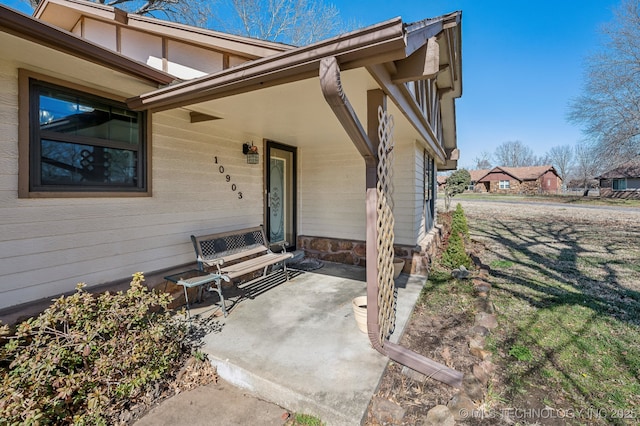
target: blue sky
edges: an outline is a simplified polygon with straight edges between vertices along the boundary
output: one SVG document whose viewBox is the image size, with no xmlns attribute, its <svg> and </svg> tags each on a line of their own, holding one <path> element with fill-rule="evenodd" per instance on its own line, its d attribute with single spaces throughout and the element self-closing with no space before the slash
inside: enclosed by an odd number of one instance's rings
<svg viewBox="0 0 640 426">
<path fill-rule="evenodd" d="M 569 102 L 582 92 L 584 65 L 587 56 L 602 46 L 598 29 L 612 19 L 612 11 L 621 0 L 502 0 L 396 0 L 333 0 L 344 20 L 366 25 L 401 16 L 406 23 L 461 10 L 462 14 L 463 95 L 457 102 L 457 118 L 458 144 L 461 151 L 460 167 L 472 167 L 475 158 L 485 151 L 492 154 L 502 142 L 518 140 L 530 147 L 536 155 L 542 155 L 554 146 L 578 143 L 583 138 L 579 128 L 566 121 Z M 27 4 L 19 0 L 0 0 L 4 4 L 27 13 L 31 12 Z"/>
<path fill-rule="evenodd" d="M 531 148 L 536 155 L 542 155 L 554 146 L 578 143 L 583 137 L 579 128 L 567 122 L 566 117 L 570 101 L 582 92 L 584 65 L 587 56 L 601 46 L 600 28 L 613 18 L 612 10 L 619 5 L 619 0 L 502 0 L 435 0 L 371 1 L 338 0 L 336 4 L 344 17 L 355 17 L 366 25 L 400 15 L 406 23 L 461 10 L 462 14 L 463 95 L 457 102 L 457 120 L 458 144 L 461 151 L 460 167 L 472 167 L 475 158 L 484 151 L 491 153 L 503 142 L 519 140 Z"/>
</svg>

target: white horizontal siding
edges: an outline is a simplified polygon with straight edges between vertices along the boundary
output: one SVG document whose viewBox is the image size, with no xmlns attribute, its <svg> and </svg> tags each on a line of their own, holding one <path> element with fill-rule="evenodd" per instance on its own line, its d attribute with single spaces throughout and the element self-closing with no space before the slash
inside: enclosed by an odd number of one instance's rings
<svg viewBox="0 0 640 426">
<path fill-rule="evenodd" d="M 248 165 L 242 151 L 242 140 L 240 136 L 216 130 L 215 123 L 191 123 L 187 111 L 155 114 L 153 118 L 152 161 L 152 197 L 128 198 L 81 198 L 17 199 L 18 172 L 17 113 L 17 70 L 6 63 L 0 63 L 0 83 L 4 90 L 0 97 L 0 154 L 0 308 L 72 291 L 78 281 L 91 286 L 125 278 L 138 271 L 148 272 L 194 261 L 195 257 L 189 238 L 191 234 L 211 233 L 257 225 L 263 222 L 263 195 L 262 158 L 259 165 Z M 223 175 L 219 171 L 220 164 L 226 169 Z M 231 183 L 224 180 L 227 173 L 231 178 Z M 231 184 L 237 185 L 236 192 L 232 191 Z M 219 164 L 213 164 L 216 155 Z"/>
<path fill-rule="evenodd" d="M 418 150 L 415 142 L 405 140 L 397 141 L 394 150 L 394 171 L 393 176 L 394 196 L 394 215 L 395 225 L 394 232 L 396 244 L 409 245 L 416 245 L 420 218 L 422 212 L 420 205 L 422 190 L 422 181 L 416 180 L 420 173 L 417 163 L 422 163 L 422 151 Z"/>
<path fill-rule="evenodd" d="M 350 239 L 364 240 L 366 232 L 366 202 L 365 162 L 348 139 L 329 145 L 305 147 L 299 150 L 299 162 L 300 166 L 299 181 L 299 234 L 303 235 Z"/>
</svg>

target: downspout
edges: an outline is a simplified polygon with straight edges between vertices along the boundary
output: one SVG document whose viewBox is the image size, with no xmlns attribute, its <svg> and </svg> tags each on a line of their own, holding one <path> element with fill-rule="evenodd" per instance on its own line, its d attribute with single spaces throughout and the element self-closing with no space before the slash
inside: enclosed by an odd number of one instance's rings
<svg viewBox="0 0 640 426">
<path fill-rule="evenodd" d="M 367 135 L 342 88 L 340 77 L 340 70 L 335 57 L 326 57 L 320 61 L 320 84 L 324 97 L 359 152 L 365 161 L 366 171 L 366 244 L 367 317 L 368 333 L 369 339 L 373 347 L 382 354 L 399 363 L 437 380 L 458 388 L 462 386 L 462 373 L 429 359 L 406 348 L 386 340 L 382 343 L 379 336 L 380 332 L 378 320 L 379 311 L 378 300 L 377 235 L 377 149 Z"/>
</svg>

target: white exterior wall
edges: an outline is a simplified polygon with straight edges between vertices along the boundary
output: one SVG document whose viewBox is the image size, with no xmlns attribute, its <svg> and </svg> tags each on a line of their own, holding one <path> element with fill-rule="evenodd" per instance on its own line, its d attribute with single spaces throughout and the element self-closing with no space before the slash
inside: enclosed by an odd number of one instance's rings
<svg viewBox="0 0 640 426">
<path fill-rule="evenodd" d="M 366 182 L 364 161 L 351 142 L 347 139 L 330 145 L 306 146 L 299 150 L 299 196 L 298 235 L 317 236 L 346 239 L 364 240 L 366 233 Z"/>
<path fill-rule="evenodd" d="M 195 257 L 189 237 L 192 233 L 207 233 L 258 225 L 263 221 L 262 165 L 248 165 L 241 149 L 242 139 L 238 136 L 214 131 L 211 123 L 190 123 L 188 112 L 178 111 L 156 114 L 153 118 L 152 165 L 152 197 L 58 198 L 18 199 L 18 72 L 15 65 L 0 60 L 0 154 L 0 309 L 46 297 L 54 297 L 73 290 L 77 282 L 84 282 L 89 286 L 125 278 L 138 271 L 149 272 L 195 261 Z M 224 175 L 214 164 L 214 155 L 225 169 Z M 231 182 L 225 182 L 225 174 L 231 175 Z M 231 183 L 238 185 L 235 193 L 231 189 Z M 93 75 L 97 82 L 105 76 Z M 242 191 L 244 197 L 238 200 L 238 191 Z"/>
<path fill-rule="evenodd" d="M 299 154 L 300 169 L 299 178 L 299 235 L 345 239 L 366 240 L 366 182 L 364 161 L 350 141 L 346 140 L 342 143 L 334 146 L 303 147 Z M 424 234 L 422 148 L 414 141 L 396 141 L 393 178 L 394 190 L 395 244 L 415 245 Z"/>
<path fill-rule="evenodd" d="M 422 203 L 423 199 L 423 190 L 422 165 L 423 161 L 422 148 L 414 141 L 403 140 L 397 141 L 394 150 L 394 173 L 393 177 L 394 195 L 395 243 L 405 245 L 416 245 L 420 232 L 420 228 L 424 226 Z"/>
<path fill-rule="evenodd" d="M 83 20 L 82 29 L 82 36 L 86 39 L 91 41 L 106 48 L 116 51 L 117 49 L 116 29 L 115 25 L 110 24 L 87 18 Z"/>
<path fill-rule="evenodd" d="M 162 70 L 162 62 L 163 50 L 161 37 L 145 33 L 138 31 L 134 31 L 127 28 L 120 29 L 121 39 L 121 53 L 126 56 L 138 61 Z"/>
</svg>

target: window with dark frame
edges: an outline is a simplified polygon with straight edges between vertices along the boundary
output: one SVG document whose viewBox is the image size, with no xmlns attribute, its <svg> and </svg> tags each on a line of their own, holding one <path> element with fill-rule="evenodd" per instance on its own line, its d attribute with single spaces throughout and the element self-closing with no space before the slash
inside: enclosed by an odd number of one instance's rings
<svg viewBox="0 0 640 426">
<path fill-rule="evenodd" d="M 435 198 L 434 194 L 435 176 L 435 164 L 434 159 L 430 157 L 427 151 L 423 149 L 423 161 L 424 173 L 423 182 L 424 198 L 425 220 L 425 232 L 429 232 L 434 225 L 435 213 Z"/>
<path fill-rule="evenodd" d="M 627 189 L 627 182 L 626 178 L 619 178 L 617 179 L 613 179 L 612 184 L 612 189 L 615 191 L 623 191 Z"/>
<path fill-rule="evenodd" d="M 137 192 L 146 191 L 146 177 L 145 113 L 128 110 L 122 103 L 35 79 L 29 79 L 30 128 L 29 191 L 84 192 Z"/>
</svg>

